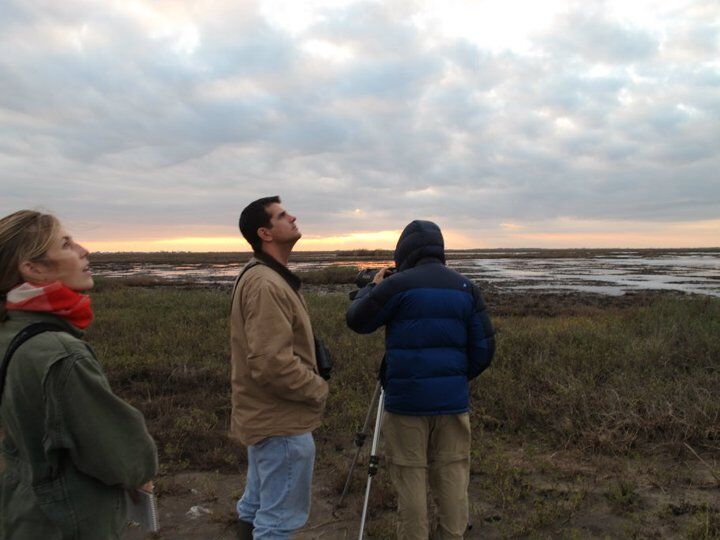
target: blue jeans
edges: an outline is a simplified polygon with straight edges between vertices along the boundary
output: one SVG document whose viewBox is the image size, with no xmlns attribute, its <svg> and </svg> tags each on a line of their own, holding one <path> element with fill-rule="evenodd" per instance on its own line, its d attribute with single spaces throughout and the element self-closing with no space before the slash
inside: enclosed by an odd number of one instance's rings
<svg viewBox="0 0 720 540">
<path fill-rule="evenodd" d="M 291 533 L 305 524 L 309 515 L 311 495 L 311 485 L 315 453 L 315 445 L 311 432 L 299 435 L 269 437 L 254 445 L 248 446 L 248 470 L 245 491 L 236 508 L 240 520 L 254 524 L 253 538 L 278 540 L 290 538 Z"/>
</svg>

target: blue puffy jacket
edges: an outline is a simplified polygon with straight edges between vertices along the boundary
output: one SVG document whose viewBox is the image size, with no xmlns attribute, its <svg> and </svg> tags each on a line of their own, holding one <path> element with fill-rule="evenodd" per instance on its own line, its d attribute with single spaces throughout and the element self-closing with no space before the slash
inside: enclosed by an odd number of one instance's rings
<svg viewBox="0 0 720 540">
<path fill-rule="evenodd" d="M 439 227 L 429 221 L 413 221 L 403 231 L 395 251 L 396 273 L 386 278 L 378 285 L 370 284 L 359 292 L 347 313 L 346 319 L 349 327 L 359 333 L 369 333 L 386 325 L 386 353 L 381 378 L 385 393 L 385 409 L 392 413 L 414 415 L 456 414 L 469 411 L 469 380 L 480 374 L 490 363 L 495 350 L 494 332 L 478 287 L 468 279 L 445 266 L 444 243 Z"/>
</svg>

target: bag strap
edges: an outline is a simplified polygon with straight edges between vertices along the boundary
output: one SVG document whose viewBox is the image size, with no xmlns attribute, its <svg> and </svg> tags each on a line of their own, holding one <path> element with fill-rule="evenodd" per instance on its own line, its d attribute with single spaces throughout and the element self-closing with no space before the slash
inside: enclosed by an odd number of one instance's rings
<svg viewBox="0 0 720 540">
<path fill-rule="evenodd" d="M 320 339 L 313 333 L 315 349 L 316 351 L 316 363 L 321 355 L 322 359 L 318 364 L 318 369 L 321 369 L 320 364 L 323 364 L 323 372 L 327 374 L 327 376 L 322 376 L 327 380 L 330 376 L 330 371 L 333 365 L 333 362 L 328 351 Z M 253 261 L 246 265 L 236 279 L 231 294 L 231 310 L 232 308 L 232 303 L 234 300 L 235 294 L 240 281 L 245 273 L 252 268 L 263 263 L 257 261 Z M 306 311 L 307 307 L 299 292 L 300 291 L 295 291 Z"/>
<path fill-rule="evenodd" d="M 57 324 L 48 322 L 30 324 L 14 336 L 7 349 L 1 364 L 0 365 L 0 401 L 1 401 L 8 369 L 11 358 L 16 351 L 22 344 L 38 334 L 49 331 L 66 331 L 63 327 Z"/>
<path fill-rule="evenodd" d="M 232 305 L 237 288 L 241 279 L 246 272 L 252 268 L 259 265 L 264 263 L 254 261 L 247 264 L 236 279 L 233 287 L 230 299 L 232 310 Z M 307 306 L 302 296 L 298 290 L 293 289 L 296 294 L 300 300 L 301 303 L 305 309 L 309 313 Z"/>
<path fill-rule="evenodd" d="M 230 299 L 232 309 L 232 306 L 237 288 L 241 279 L 246 272 L 252 268 L 260 264 L 260 263 L 256 261 L 252 261 L 245 266 L 236 279 L 233 287 Z"/>
</svg>

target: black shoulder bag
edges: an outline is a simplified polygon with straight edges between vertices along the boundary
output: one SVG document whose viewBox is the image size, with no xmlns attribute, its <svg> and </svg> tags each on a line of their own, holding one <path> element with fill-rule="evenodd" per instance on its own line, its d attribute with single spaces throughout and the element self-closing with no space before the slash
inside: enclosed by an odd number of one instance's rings
<svg viewBox="0 0 720 540">
<path fill-rule="evenodd" d="M 0 366 L 0 402 L 4 391 L 5 381 L 10 361 L 13 355 L 22 344 L 38 334 L 49 331 L 66 331 L 64 328 L 57 324 L 45 322 L 34 323 L 26 327 L 17 334 L 15 336 L 10 343 Z"/>
</svg>

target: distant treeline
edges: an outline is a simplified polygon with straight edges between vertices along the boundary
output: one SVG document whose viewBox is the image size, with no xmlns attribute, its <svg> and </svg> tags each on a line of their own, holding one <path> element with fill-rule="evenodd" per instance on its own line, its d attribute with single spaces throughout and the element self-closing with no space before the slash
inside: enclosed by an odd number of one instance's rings
<svg viewBox="0 0 720 540">
<path fill-rule="evenodd" d="M 446 250 L 447 259 L 481 258 L 586 258 L 609 256 L 621 256 L 654 257 L 666 255 L 711 254 L 720 254 L 720 247 L 707 247 L 703 248 L 652 248 L 648 249 L 610 248 L 547 249 L 543 248 L 507 248 L 499 249 L 483 248 L 456 250 Z M 176 265 L 185 263 L 210 264 L 246 263 L 252 256 L 252 252 L 194 252 L 174 251 L 172 252 L 97 252 L 91 254 L 91 261 L 102 263 L 139 263 Z M 368 260 L 392 260 L 393 250 L 375 249 L 357 249 L 353 250 L 319 251 L 294 251 L 292 257 L 293 262 Z"/>
</svg>

